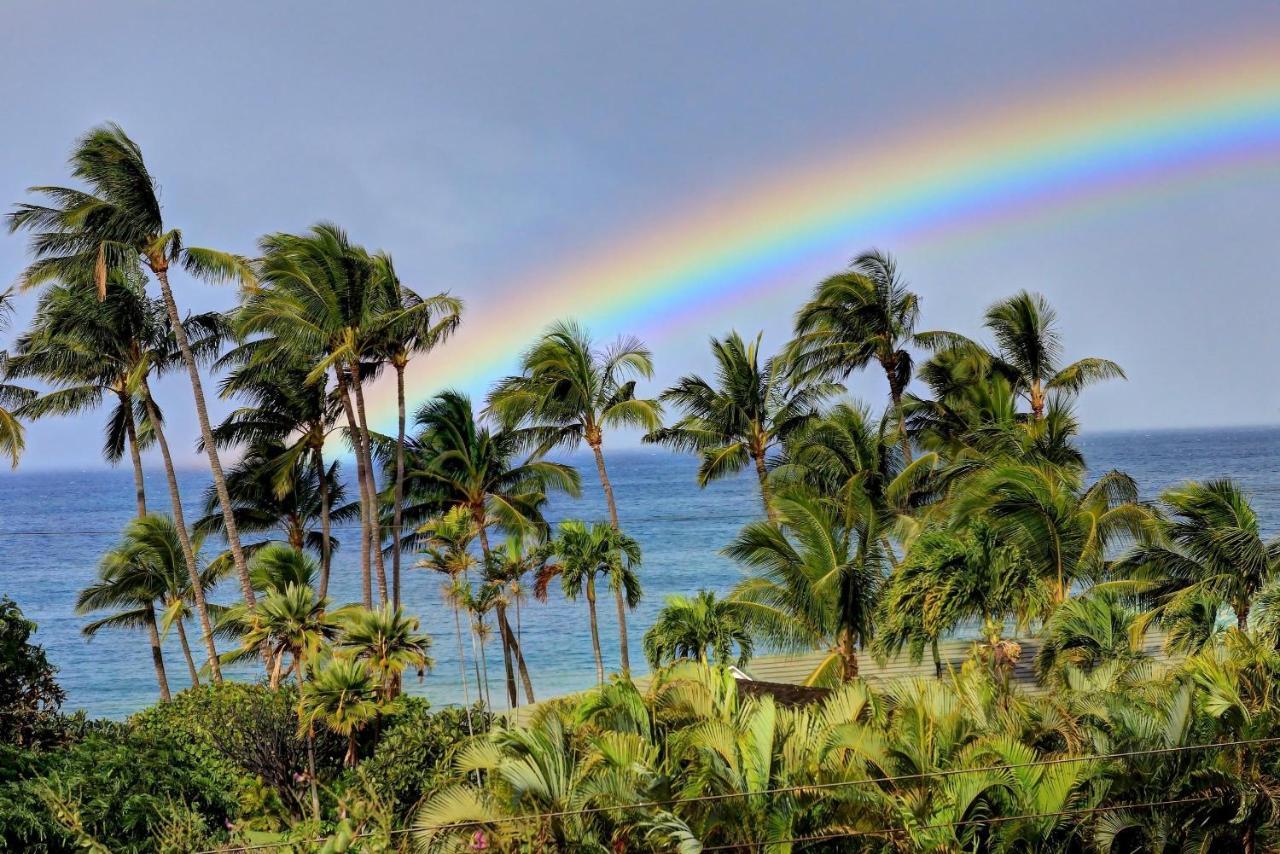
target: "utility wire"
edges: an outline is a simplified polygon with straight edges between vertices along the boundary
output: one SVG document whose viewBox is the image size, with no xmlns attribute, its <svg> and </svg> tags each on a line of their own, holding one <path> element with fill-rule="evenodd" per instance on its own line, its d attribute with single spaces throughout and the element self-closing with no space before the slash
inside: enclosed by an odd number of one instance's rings
<svg viewBox="0 0 1280 854">
<path fill-rule="evenodd" d="M 681 805 L 760 796 L 927 779 L 938 779 L 965 774 L 994 772 L 1081 762 L 1103 761 L 1151 755 L 1164 755 L 1280 742 L 1280 736 L 1223 742 L 1049 759 L 972 768 L 960 768 L 827 783 L 779 787 L 753 792 L 737 792 L 684 798 L 500 817 L 483 821 L 457 822 L 397 829 L 389 832 L 393 835 L 414 832 L 429 832 L 519 822 L 533 822 L 556 818 Z M 298 842 L 323 843 L 322 839 L 236 846 L 232 851 L 251 851 L 283 847 Z M 1008 821 L 1057 815 L 1053 813 L 1046 813 L 941 824 L 936 827 L 958 826 L 969 823 Z M 1107 811 L 1144 806 L 1139 804 L 1068 811 L 1061 814 Z M 881 831 L 860 831 L 852 835 L 872 835 L 899 832 L 903 829 L 889 829 Z M 1153 802 L 1145 806 L 1171 805 L 1185 801 Z M 194 854 L 219 854 L 218 848 Z M 356 834 L 353 839 L 368 837 L 375 833 Z M 837 833 L 833 838 L 848 836 L 853 832 Z M 1189 801 L 1210 800 L 1211 795 Z M 719 849 L 704 847 L 705 852 Z"/>
<path fill-rule="evenodd" d="M 970 819 L 956 822 L 943 822 L 911 828 L 887 828 L 863 831 L 852 831 L 794 837 L 784 839 L 755 841 L 744 844 L 752 847 L 778 844 L 803 843 L 873 836 L 893 836 L 912 832 L 939 829 L 951 829 L 975 825 L 994 824 L 1025 820 L 1096 814 L 1116 811 L 1186 804 L 1216 800 L 1220 800 L 1220 796 L 1207 795 L 1195 797 L 1104 806 L 1049 812 Z M 743 848 L 744 843 L 736 843 L 702 847 L 701 852 L 725 851 Z"/>
</svg>

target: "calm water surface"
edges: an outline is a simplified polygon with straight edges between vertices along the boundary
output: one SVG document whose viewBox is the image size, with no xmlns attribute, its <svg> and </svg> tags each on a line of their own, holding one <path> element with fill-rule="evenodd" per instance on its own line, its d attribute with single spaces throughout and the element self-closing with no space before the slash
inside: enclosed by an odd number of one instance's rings
<svg viewBox="0 0 1280 854">
<path fill-rule="evenodd" d="M 132 475 L 127 469 L 80 472 L 0 472 L 0 595 L 10 595 L 40 627 L 36 637 L 60 670 L 59 679 L 68 692 L 68 709 L 84 708 L 93 716 L 122 717 L 155 700 L 157 689 L 143 633 L 105 632 L 89 643 L 79 632 L 85 620 L 72 611 L 76 593 L 94 578 L 97 557 L 117 539 L 115 534 L 83 533 L 121 530 L 134 513 Z M 752 479 L 746 476 L 699 489 L 694 480 L 696 460 L 659 451 L 615 451 L 608 460 L 624 528 L 642 544 L 644 599 L 630 622 L 633 663 L 642 662 L 640 638 L 667 595 L 707 588 L 722 591 L 734 585 L 741 571 L 718 552 L 760 510 Z M 1093 472 L 1119 467 L 1134 476 L 1148 496 L 1180 481 L 1225 476 L 1236 478 L 1250 491 L 1268 534 L 1280 531 L 1280 428 L 1090 434 L 1081 441 Z M 521 613 L 521 632 L 536 692 L 545 697 L 588 686 L 595 676 L 584 604 L 564 602 L 554 589 L 550 603 L 526 602 Z M 415 569 L 403 574 L 406 608 L 421 615 L 424 629 L 435 636 L 435 669 L 421 685 L 410 679 L 411 690 L 440 705 L 461 700 L 451 612 L 442 603 L 440 577 Z M 574 458 L 584 477 L 581 499 L 555 499 L 549 518 L 605 519 L 604 504 L 590 459 Z M 349 544 L 336 555 L 331 594 L 338 603 L 360 598 L 355 531 L 344 531 Z M 607 666 L 617 665 L 616 630 L 611 600 L 601 601 L 600 619 Z M 207 476 L 191 471 L 180 478 L 189 518 L 196 518 Z M 168 677 L 175 691 L 186 686 L 188 678 L 178 649 L 167 649 Z M 168 500 L 162 472 L 148 473 L 147 492 L 153 509 L 164 510 Z M 496 641 L 491 643 L 490 672 L 494 702 L 499 703 L 501 663 Z M 229 583 L 211 598 L 230 602 L 237 593 Z M 241 675 L 256 679 L 257 671 L 248 668 Z"/>
</svg>

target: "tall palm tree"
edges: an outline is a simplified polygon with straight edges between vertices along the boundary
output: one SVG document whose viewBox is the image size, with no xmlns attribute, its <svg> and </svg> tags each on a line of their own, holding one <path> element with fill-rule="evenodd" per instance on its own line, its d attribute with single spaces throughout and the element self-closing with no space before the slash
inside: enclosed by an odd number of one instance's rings
<svg viewBox="0 0 1280 854">
<path fill-rule="evenodd" d="M 912 376 L 913 359 L 909 346 L 931 346 L 947 337 L 945 333 L 916 333 L 920 301 L 901 278 L 892 256 L 873 249 L 854 258 L 848 271 L 831 276 L 816 286 L 812 297 L 795 315 L 795 337 L 785 353 L 789 368 L 799 377 L 843 380 L 875 360 L 886 375 L 903 456 L 909 463 L 913 455 L 903 421 L 903 396 Z"/>
<path fill-rule="evenodd" d="M 535 702 L 530 676 L 523 657 L 522 606 L 527 596 L 524 578 L 531 574 L 536 575 L 545 565 L 550 555 L 545 542 L 528 545 L 530 538 L 521 533 L 516 533 L 500 546 L 491 550 L 483 568 L 483 576 L 486 583 L 495 587 L 500 594 L 495 603 L 500 629 L 504 624 L 510 633 L 508 641 L 513 650 L 522 650 L 517 659 L 519 673 L 528 702 Z M 508 616 L 513 607 L 515 612 L 515 625 L 513 631 Z"/>
<path fill-rule="evenodd" d="M 1058 329 L 1056 312 L 1042 295 L 1022 291 L 1017 294 L 990 307 L 986 314 L 986 325 L 996 340 L 998 358 L 1016 380 L 1017 391 L 1030 405 L 1033 419 L 1038 420 L 1044 416 L 1048 393 L 1058 390 L 1073 395 L 1088 384 L 1111 378 L 1126 378 L 1123 370 L 1114 362 L 1099 358 L 1085 358 L 1061 367 L 1062 344 Z"/>
<path fill-rule="evenodd" d="M 406 616 L 401 609 L 387 603 L 377 610 L 361 608 L 348 609 L 342 613 L 343 625 L 336 646 L 339 652 L 365 665 L 374 676 L 382 700 L 391 701 L 398 695 L 404 670 L 414 667 L 421 678 L 434 663 L 428 654 L 432 638 L 418 631 L 418 618 Z"/>
<path fill-rule="evenodd" d="M 641 557 L 639 544 L 627 535 L 607 525 L 597 523 L 590 525 L 578 520 L 566 520 L 560 524 L 557 537 L 548 545 L 554 560 L 539 571 L 535 584 L 535 596 L 545 601 L 550 582 L 558 576 L 565 596 L 573 601 L 584 595 L 588 605 L 589 621 L 598 683 L 603 684 L 605 675 L 596 612 L 596 579 L 602 575 L 612 589 L 621 591 L 628 606 L 633 608 L 639 603 L 641 592 L 637 571 Z"/>
<path fill-rule="evenodd" d="M 85 190 L 52 186 L 35 187 L 31 190 L 47 198 L 48 204 L 19 203 L 7 218 L 10 231 L 32 231 L 31 252 L 36 258 L 23 274 L 23 287 L 35 287 L 53 280 L 82 281 L 91 276 L 100 297 L 105 297 L 109 270 L 143 264 L 157 280 L 172 332 L 188 374 L 202 438 L 224 514 L 228 542 L 247 605 L 254 600 L 217 448 L 214 444 L 196 355 L 187 334 L 168 278 L 171 265 L 177 263 L 193 275 L 205 279 L 253 280 L 246 259 L 228 253 L 185 245 L 181 231 L 165 227 L 155 181 L 146 168 L 140 147 L 117 125 L 108 124 L 92 129 L 78 141 L 70 159 L 73 176 L 88 186 Z"/>
<path fill-rule="evenodd" d="M 385 260 L 352 243 L 342 229 L 331 223 L 321 223 L 303 235 L 271 234 L 260 240 L 259 286 L 237 310 L 237 330 L 242 340 L 261 335 L 307 370 L 306 382 L 313 385 L 324 383 L 327 373 L 333 373 L 356 461 L 362 511 L 361 567 L 365 607 L 373 605 L 372 578 L 376 570 L 381 599 L 387 599 L 387 580 L 380 545 L 378 495 L 364 399 L 364 383 L 380 367 L 379 334 L 402 310 L 387 301 L 398 290 L 387 281 L 395 274 Z"/>
<path fill-rule="evenodd" d="M 636 377 L 652 377 L 652 353 L 636 338 L 620 338 L 607 348 L 598 349 L 587 330 L 570 320 L 553 324 L 522 357 L 519 375 L 503 379 L 490 394 L 488 407 L 508 429 L 530 423 L 543 449 L 559 446 L 572 449 L 585 441 L 593 454 L 612 526 L 619 529 L 618 509 L 603 452 L 605 428 L 636 427 L 652 432 L 660 428 L 661 408 L 657 401 L 636 397 Z M 620 590 L 615 597 L 620 634 L 621 665 L 624 676 L 630 671 L 626 610 Z"/>
<path fill-rule="evenodd" d="M 1117 577 L 1130 580 L 1124 586 L 1135 587 L 1154 608 L 1154 618 L 1177 614 L 1190 603 L 1206 598 L 1227 604 L 1234 612 L 1239 630 L 1248 629 L 1251 606 L 1262 590 L 1280 576 L 1280 537 L 1263 539 L 1258 515 L 1244 490 L 1232 480 L 1221 479 L 1204 482 L 1192 482 L 1164 491 L 1160 500 L 1162 511 L 1137 545 L 1123 556 L 1116 569 Z"/>
<path fill-rule="evenodd" d="M 711 349 L 717 364 L 716 386 L 697 375 L 687 375 L 662 394 L 661 401 L 676 405 L 684 413 L 677 423 L 646 434 L 644 441 L 702 454 L 697 480 L 700 486 L 737 472 L 754 463 L 765 512 L 771 518 L 776 517 L 770 503 L 767 469 L 768 457 L 790 433 L 817 416 L 821 402 L 844 389 L 830 382 L 792 384 L 776 358 L 760 359 L 761 334 L 748 344 L 734 331 L 723 339 L 711 339 Z"/>
<path fill-rule="evenodd" d="M 581 488 L 578 473 L 570 466 L 544 460 L 536 453 L 521 462 L 522 451 L 530 445 L 522 430 L 491 430 L 477 423 L 469 397 L 457 391 L 447 391 L 424 403 L 414 419 L 421 432 L 408 446 L 410 466 L 406 479 L 410 519 L 422 519 L 456 506 L 466 507 L 475 526 L 486 566 L 491 558 L 489 528 L 495 525 L 512 533 L 545 531 L 548 526 L 541 513 L 548 491 L 554 489 L 577 497 Z M 511 646 L 513 635 L 508 624 L 499 626 L 507 674 L 508 699 L 513 705 L 518 701 L 512 656 L 517 667 L 525 668 L 519 644 Z"/>
<path fill-rule="evenodd" d="M 319 668 L 312 679 L 303 685 L 300 704 L 300 729 L 309 733 L 318 721 L 331 731 L 347 738 L 348 746 L 344 761 L 347 767 L 354 767 L 358 763 L 357 736 L 361 729 L 390 707 L 381 692 L 382 686 L 377 676 L 363 660 L 336 658 Z"/>
<path fill-rule="evenodd" d="M 0 454 L 8 455 L 12 467 L 16 468 L 25 446 L 24 429 L 19 419 L 14 415 L 13 410 L 28 402 L 36 394 L 31 390 L 5 382 L 0 382 Z M 12 288 L 0 292 L 0 332 L 6 328 L 12 313 Z M 0 351 L 0 381 L 9 377 L 8 354 L 4 351 Z"/>
<path fill-rule="evenodd" d="M 806 651 L 825 647 L 831 651 L 809 678 L 809 683 L 829 681 L 830 672 L 838 665 L 845 681 L 858 676 L 857 647 L 866 647 L 873 635 L 876 605 L 888 564 L 879 541 L 861 537 L 859 524 L 846 524 L 847 515 L 836 505 L 817 496 L 796 492 L 777 497 L 778 522 L 750 522 L 723 552 L 754 572 L 732 592 L 754 632 L 779 647 Z"/>
<path fill-rule="evenodd" d="M 221 387 L 221 396 L 239 398 L 243 403 L 214 430 L 215 438 L 222 446 L 277 444 L 282 448 L 279 458 L 273 461 L 275 492 L 288 494 L 296 480 L 298 466 L 311 462 L 311 480 L 318 488 L 321 562 L 318 595 L 327 596 L 334 544 L 331 534 L 332 510 L 341 499 L 330 494 L 331 476 L 336 477 L 334 465 L 326 463 L 325 446 L 339 419 L 342 407 L 335 394 L 326 388 L 324 383 L 308 383 L 306 379 L 310 372 L 296 355 L 278 347 L 272 338 L 241 343 L 219 360 L 217 367 L 230 369 Z"/>
<path fill-rule="evenodd" d="M 395 370 L 397 393 L 397 431 L 394 459 L 391 536 L 392 572 L 392 604 L 400 606 L 402 545 L 401 540 L 405 469 L 406 410 L 405 373 L 413 355 L 424 355 L 445 342 L 460 324 L 463 302 L 445 292 L 424 298 L 402 284 L 395 272 L 390 256 L 384 255 L 380 258 L 387 268 L 387 274 L 381 277 L 382 285 L 391 291 L 387 296 L 388 310 L 378 332 L 380 356 Z"/>
<path fill-rule="evenodd" d="M 744 666 L 753 653 L 753 642 L 741 604 L 733 600 L 718 599 L 713 592 L 701 589 L 695 597 L 670 595 L 651 628 L 644 634 L 644 648 L 650 667 L 655 670 L 665 663 L 685 659 L 692 659 L 705 664 L 711 655 L 720 664 L 736 663 L 740 667 Z M 733 656 L 736 645 L 738 654 Z"/>
<path fill-rule="evenodd" d="M 417 531 L 422 555 L 416 566 L 443 574 L 447 579 L 444 589 L 445 598 L 453 612 L 461 683 L 463 691 L 464 702 L 468 709 L 468 722 L 470 726 L 470 703 L 465 651 L 462 636 L 460 613 L 465 601 L 463 586 L 469 568 L 476 563 L 470 549 L 478 534 L 468 509 L 460 505 L 424 523 Z"/>
<path fill-rule="evenodd" d="M 164 464 L 172 512 L 214 681 L 221 681 L 212 625 L 199 578 L 198 559 L 188 534 L 178 482 L 159 407 L 151 395 L 149 377 L 161 374 L 182 362 L 162 302 L 146 298 L 142 273 L 135 269 L 110 269 L 101 299 L 96 293 L 87 274 L 77 282 L 55 282 L 42 292 L 31 327 L 20 337 L 11 369 L 26 376 L 38 376 L 55 388 L 27 402 L 25 409 L 32 417 L 79 414 L 99 406 L 107 395 L 117 400 L 107 422 L 103 456 L 114 463 L 128 450 L 132 462 L 138 516 L 145 516 L 147 511 L 141 450 L 152 441 L 158 446 Z M 184 323 L 194 356 L 203 364 L 215 350 L 225 327 L 216 312 L 189 317 Z"/>
<path fill-rule="evenodd" d="M 958 518 L 986 519 L 998 535 L 1017 547 L 1025 558 L 1035 563 L 1039 576 L 1052 584 L 1055 603 L 1067 600 L 1075 582 L 1102 580 L 1107 571 L 1109 550 L 1141 535 L 1150 513 L 1139 503 L 1137 485 L 1130 476 L 1118 471 L 1107 472 L 1086 488 L 1077 474 L 1048 464 L 1000 463 L 966 481 L 953 509 Z"/>
</svg>

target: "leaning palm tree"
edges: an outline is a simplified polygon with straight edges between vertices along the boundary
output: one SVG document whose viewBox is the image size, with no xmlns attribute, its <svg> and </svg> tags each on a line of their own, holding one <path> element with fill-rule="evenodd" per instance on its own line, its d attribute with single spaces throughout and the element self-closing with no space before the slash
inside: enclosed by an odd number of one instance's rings
<svg viewBox="0 0 1280 854">
<path fill-rule="evenodd" d="M 388 273 L 380 278 L 384 288 L 390 290 L 386 297 L 388 309 L 384 314 L 384 321 L 375 333 L 379 355 L 395 370 L 397 394 L 397 432 L 394 456 L 391 535 L 392 575 L 392 603 L 398 607 L 401 599 L 402 522 L 405 470 L 406 408 L 405 372 L 413 356 L 424 355 L 445 342 L 460 324 L 463 302 L 445 292 L 424 298 L 402 284 L 388 255 L 380 255 Z"/>
<path fill-rule="evenodd" d="M 171 511 L 186 566 L 214 682 L 221 680 L 210 617 L 199 582 L 198 556 L 190 541 L 178 481 L 159 406 L 151 394 L 149 378 L 163 373 L 182 361 L 162 301 L 147 298 L 144 278 L 136 266 L 130 271 L 111 269 L 101 298 L 95 291 L 90 277 L 48 285 L 42 293 L 30 328 L 20 337 L 11 369 L 21 375 L 39 377 L 54 388 L 26 403 L 23 410 L 32 417 L 80 414 L 100 406 L 104 399 L 116 399 L 105 429 L 104 457 L 115 463 L 128 451 L 132 461 L 138 517 L 147 513 L 141 450 L 153 441 L 160 451 L 168 485 Z M 204 363 L 223 334 L 223 322 L 215 312 L 189 317 L 184 323 L 195 356 Z"/>
<path fill-rule="evenodd" d="M 511 632 L 509 613 L 514 610 L 516 622 L 507 642 L 515 649 L 523 649 L 522 618 L 522 606 L 527 597 L 525 577 L 540 572 L 550 557 L 549 549 L 546 544 L 517 533 L 509 537 L 505 543 L 491 550 L 483 567 L 483 577 L 486 583 L 495 587 L 501 593 L 494 604 L 500 628 L 504 626 Z M 518 668 L 528 702 L 535 702 L 531 681 L 526 666 Z"/>
<path fill-rule="evenodd" d="M 166 602 L 170 589 L 169 580 L 165 578 L 159 565 L 134 544 L 126 543 L 107 552 L 100 561 L 98 580 L 78 593 L 75 610 L 81 614 L 113 609 L 113 613 L 90 622 L 82 630 L 86 637 L 93 638 L 99 631 L 109 628 L 141 628 L 147 631 L 161 702 L 168 702 L 171 697 L 161 645 L 157 606 Z"/>
<path fill-rule="evenodd" d="M 16 408 L 22 406 L 35 396 L 35 392 L 16 385 L 0 381 L 0 454 L 8 456 L 12 467 L 16 467 L 25 446 L 24 427 L 12 411 Z M 12 312 L 12 289 L 0 291 L 0 332 L 6 327 Z M 0 350 L 0 380 L 6 379 L 10 375 L 7 367 L 8 354 Z"/>
<path fill-rule="evenodd" d="M 35 287 L 54 280 L 79 281 L 91 276 L 100 297 L 105 296 L 109 270 L 143 264 L 155 277 L 181 357 L 186 366 L 201 434 L 225 519 L 227 538 L 247 605 L 254 600 L 220 460 L 206 406 L 197 357 L 186 332 L 169 280 L 169 269 L 175 262 L 199 278 L 253 280 L 247 262 L 243 258 L 224 252 L 185 246 L 181 231 L 164 227 L 156 182 L 146 168 L 140 147 L 117 125 L 109 124 L 92 129 L 77 144 L 70 159 L 73 176 L 88 185 L 86 190 L 43 185 L 32 189 L 47 198 L 50 204 L 19 203 L 7 219 L 11 231 L 32 231 L 31 250 L 35 259 L 22 274 L 23 287 Z"/>
<path fill-rule="evenodd" d="M 693 659 L 705 665 L 712 656 L 718 664 L 734 663 L 740 667 L 744 666 L 753 653 L 753 642 L 741 604 L 733 600 L 718 599 L 713 592 L 701 589 L 695 597 L 670 595 L 651 628 L 644 635 L 644 652 L 651 668 L 656 669 L 666 663 L 684 659 Z M 735 645 L 738 655 L 734 656 Z"/>
<path fill-rule="evenodd" d="M 491 554 L 489 527 L 496 526 L 512 533 L 545 531 L 548 526 L 541 513 L 549 490 L 557 490 L 576 497 L 580 490 L 578 473 L 570 466 L 541 459 L 537 453 L 522 461 L 522 450 L 528 447 L 527 436 L 520 430 L 491 430 L 477 423 L 469 397 L 457 391 L 446 391 L 424 404 L 415 417 L 421 431 L 408 447 L 410 466 L 406 479 L 410 519 L 423 519 L 454 507 L 466 507 L 474 524 L 486 566 Z M 508 699 L 513 705 L 518 701 L 514 666 L 528 672 L 519 645 L 510 646 L 514 634 L 508 625 L 499 626 L 507 674 Z"/>
<path fill-rule="evenodd" d="M 382 686 L 378 677 L 365 662 L 357 659 L 336 658 L 321 667 L 310 681 L 303 685 L 300 706 L 300 730 L 310 733 L 317 721 L 333 732 L 347 738 L 348 747 L 344 760 L 347 767 L 353 767 L 358 763 L 357 736 L 361 729 L 380 715 L 392 708 L 381 692 Z"/>
<path fill-rule="evenodd" d="M 1117 567 L 1118 586 L 1131 587 L 1154 608 L 1148 618 L 1162 622 L 1185 612 L 1188 607 L 1205 600 L 1223 603 L 1233 610 L 1240 631 L 1248 628 L 1251 607 L 1261 591 L 1280 576 L 1280 538 L 1263 539 L 1257 513 L 1244 490 L 1232 480 L 1224 479 L 1202 482 L 1192 482 L 1164 491 L 1160 500 L 1162 511 L 1137 545 L 1122 558 Z"/>
<path fill-rule="evenodd" d="M 388 592 L 379 531 L 378 495 L 363 387 L 381 365 L 380 333 L 402 310 L 388 300 L 397 290 L 387 282 L 395 273 L 385 261 L 353 243 L 342 229 L 331 223 L 321 223 L 302 235 L 276 233 L 260 240 L 259 287 L 236 311 L 237 332 L 242 339 L 260 337 L 307 371 L 306 383 L 321 386 L 332 371 L 355 458 L 362 516 L 361 565 L 364 605 L 373 606 L 373 575 L 375 570 L 381 599 L 386 600 Z"/>
<path fill-rule="evenodd" d="M 754 464 L 765 511 L 773 519 L 767 475 L 768 458 L 786 437 L 818 414 L 818 407 L 824 400 L 844 389 L 830 382 L 792 384 L 776 358 L 760 359 L 761 334 L 748 344 L 736 331 L 722 339 L 712 339 L 711 346 L 717 365 L 716 385 L 697 375 L 686 376 L 662 394 L 661 401 L 676 405 L 684 415 L 674 424 L 646 434 L 644 441 L 698 453 L 703 457 L 697 476 L 700 487 Z"/>
<path fill-rule="evenodd" d="M 365 665 L 375 677 L 381 698 L 386 701 L 394 699 L 399 692 L 403 672 L 409 668 L 416 669 L 420 678 L 434 665 L 429 653 L 431 638 L 418 631 L 418 618 L 406 616 L 399 608 L 388 603 L 376 610 L 356 608 L 346 610 L 342 613 L 343 627 L 336 644 L 337 651 Z"/>
<path fill-rule="evenodd" d="M 903 457 L 910 462 L 911 448 L 903 424 L 902 397 L 912 375 L 913 361 L 908 346 L 929 343 L 938 333 L 916 334 L 920 300 L 900 277 L 893 257 L 873 249 L 853 259 L 849 271 L 829 277 L 817 286 L 811 299 L 798 311 L 795 320 L 795 336 L 786 353 L 789 368 L 801 377 L 822 377 L 842 380 L 875 360 L 886 374 L 893 411 L 897 417 Z"/>
<path fill-rule="evenodd" d="M 1113 361 L 1093 357 L 1081 359 L 1065 366 L 1060 365 L 1062 346 L 1056 323 L 1056 312 L 1042 295 L 1023 291 L 990 307 L 986 314 L 986 325 L 996 340 L 998 358 L 1007 373 L 1016 378 L 1017 391 L 1029 403 L 1034 421 L 1043 417 L 1049 392 L 1056 391 L 1073 394 L 1091 383 L 1112 378 L 1126 378 L 1123 370 Z"/>
<path fill-rule="evenodd" d="M 584 441 L 593 453 L 612 526 L 619 529 L 619 513 L 603 452 L 604 430 L 630 426 L 652 432 L 660 428 L 661 408 L 657 401 L 636 397 L 636 378 L 652 377 L 652 353 L 636 338 L 621 338 L 604 349 L 597 348 L 588 331 L 570 320 L 553 324 L 522 357 L 519 375 L 503 379 L 490 394 L 488 408 L 509 429 L 526 423 L 534 428 L 532 435 L 545 450 L 555 447 L 574 448 Z M 615 598 L 620 634 L 621 668 L 625 676 L 630 670 L 625 604 L 619 590 Z"/>
<path fill-rule="evenodd" d="M 621 591 L 629 607 L 633 608 L 639 603 L 641 592 L 637 571 L 641 557 L 639 544 L 627 535 L 607 525 L 596 523 L 590 526 L 579 520 L 566 520 L 559 526 L 557 538 L 548 545 L 554 560 L 539 571 L 535 583 L 535 596 L 545 601 L 550 581 L 559 576 L 565 597 L 575 600 L 584 595 L 588 606 L 589 622 L 598 683 L 603 684 L 605 675 L 596 612 L 596 578 L 602 576 L 613 590 Z"/>
</svg>

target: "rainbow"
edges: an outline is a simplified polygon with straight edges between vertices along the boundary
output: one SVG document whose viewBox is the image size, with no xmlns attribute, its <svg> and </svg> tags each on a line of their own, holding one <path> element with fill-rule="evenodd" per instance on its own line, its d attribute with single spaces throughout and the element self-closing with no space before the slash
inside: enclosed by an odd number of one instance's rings
<svg viewBox="0 0 1280 854">
<path fill-rule="evenodd" d="M 661 338 L 662 332 L 784 288 L 807 290 L 813 275 L 866 247 L 870 235 L 894 237 L 890 249 L 1119 195 L 1158 193 L 1171 185 L 1231 170 L 1280 163 L 1280 33 L 1271 33 L 1176 59 L 1125 67 L 1050 92 L 1038 91 L 990 111 L 943 116 L 896 134 L 871 147 L 846 148 L 802 160 L 738 192 L 696 203 L 567 263 L 470 300 L 462 329 L 446 347 L 411 364 L 408 380 L 410 406 L 445 387 L 459 387 L 479 394 L 494 377 L 510 370 L 519 351 L 552 319 L 573 316 L 604 337 L 627 331 Z M 393 383 L 383 380 L 371 391 L 373 422 L 383 429 L 394 425 L 396 407 Z"/>
</svg>

